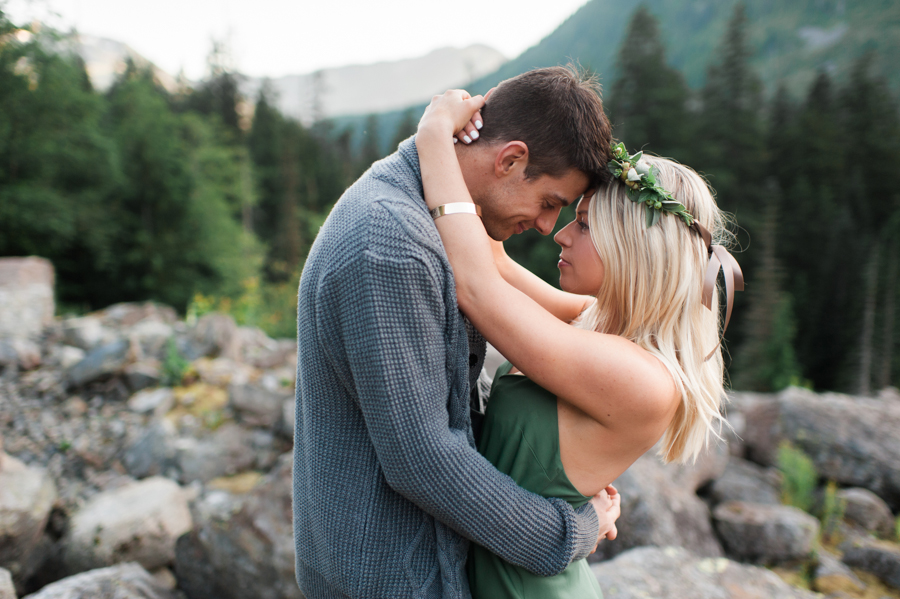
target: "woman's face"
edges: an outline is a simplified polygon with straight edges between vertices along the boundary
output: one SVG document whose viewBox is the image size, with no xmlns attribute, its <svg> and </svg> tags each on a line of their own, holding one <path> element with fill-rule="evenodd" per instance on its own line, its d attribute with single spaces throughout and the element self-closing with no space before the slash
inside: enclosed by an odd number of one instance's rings
<svg viewBox="0 0 900 599">
<path fill-rule="evenodd" d="M 595 296 L 598 292 L 604 276 L 604 266 L 591 238 L 588 222 L 588 210 L 591 199 L 585 196 L 576 207 L 576 219 L 563 228 L 555 235 L 554 239 L 561 247 L 560 259 L 558 266 L 560 273 L 560 287 L 565 291 L 578 294 Z"/>
</svg>

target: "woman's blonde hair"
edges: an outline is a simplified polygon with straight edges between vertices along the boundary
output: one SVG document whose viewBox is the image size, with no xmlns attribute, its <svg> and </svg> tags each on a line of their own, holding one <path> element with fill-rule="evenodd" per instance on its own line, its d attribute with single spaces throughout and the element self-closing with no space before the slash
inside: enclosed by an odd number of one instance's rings
<svg viewBox="0 0 900 599">
<path fill-rule="evenodd" d="M 712 311 L 703 306 L 701 296 L 704 277 L 710 259 L 703 240 L 678 217 L 664 214 L 656 225 L 647 228 L 644 205 L 630 201 L 625 184 L 615 181 L 599 189 L 590 202 L 588 219 L 592 240 L 604 265 L 604 277 L 596 299 L 579 319 L 575 326 L 627 338 L 659 358 L 670 372 L 682 397 L 681 404 L 664 434 L 659 452 L 666 462 L 693 460 L 708 443 L 709 435 L 719 436 L 718 430 L 724 422 L 719 410 L 724 398 L 724 369 L 722 353 L 719 348 L 707 361 L 706 356 L 718 345 L 720 327 L 717 294 L 713 294 Z M 659 184 L 673 195 L 712 234 L 713 243 L 724 244 L 731 236 L 725 228 L 725 220 L 704 180 L 692 169 L 667 159 L 645 155 L 642 160 L 657 168 Z"/>
</svg>

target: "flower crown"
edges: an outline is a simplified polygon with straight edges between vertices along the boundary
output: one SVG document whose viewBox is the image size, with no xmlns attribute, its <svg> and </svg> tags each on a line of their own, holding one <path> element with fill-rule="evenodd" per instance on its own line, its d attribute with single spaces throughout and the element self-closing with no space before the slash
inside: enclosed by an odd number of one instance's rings
<svg viewBox="0 0 900 599">
<path fill-rule="evenodd" d="M 710 233 L 686 208 L 658 183 L 660 176 L 657 167 L 649 167 L 641 161 L 642 151 L 630 156 L 622 142 L 611 145 L 612 157 L 607 166 L 610 173 L 627 186 L 627 195 L 632 202 L 644 204 L 647 228 L 654 226 L 665 212 L 678 216 L 689 228 L 700 236 L 707 250 L 710 259 L 704 279 L 701 297 L 702 304 L 708 309 L 712 309 L 712 299 L 719 270 L 723 272 L 725 278 L 726 296 L 726 313 L 722 334 L 723 338 L 731 317 L 734 300 L 734 292 L 744 290 L 743 274 L 737 262 L 723 246 L 714 244 Z M 721 336 L 719 342 L 703 361 L 710 360 L 722 342 Z"/>
<path fill-rule="evenodd" d="M 618 143 L 611 146 L 612 159 L 608 162 L 607 167 L 609 171 L 615 178 L 620 180 L 628 187 L 627 194 L 631 201 L 644 204 L 646 212 L 646 227 L 651 227 L 657 223 L 664 212 L 673 214 L 681 218 L 687 226 L 692 226 L 695 220 L 689 211 L 666 190 L 658 184 L 659 174 L 657 167 L 650 167 L 645 163 L 640 161 L 643 155 L 640 151 L 633 155 L 629 155 L 623 143 Z"/>
</svg>

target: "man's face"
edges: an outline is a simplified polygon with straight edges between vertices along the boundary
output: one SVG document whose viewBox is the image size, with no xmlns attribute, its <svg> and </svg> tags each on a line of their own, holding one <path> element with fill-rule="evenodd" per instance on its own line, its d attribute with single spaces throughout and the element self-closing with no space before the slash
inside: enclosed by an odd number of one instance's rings
<svg viewBox="0 0 900 599">
<path fill-rule="evenodd" d="M 488 234 L 494 239 L 500 241 L 506 240 L 512 235 L 534 228 L 544 236 L 551 233 L 562 207 L 575 203 L 587 191 L 589 180 L 587 175 L 573 168 L 561 177 L 553 177 L 545 175 L 532 179 L 527 179 L 522 175 L 517 176 L 515 180 L 498 182 L 479 203 L 483 212 L 483 221 Z"/>
</svg>

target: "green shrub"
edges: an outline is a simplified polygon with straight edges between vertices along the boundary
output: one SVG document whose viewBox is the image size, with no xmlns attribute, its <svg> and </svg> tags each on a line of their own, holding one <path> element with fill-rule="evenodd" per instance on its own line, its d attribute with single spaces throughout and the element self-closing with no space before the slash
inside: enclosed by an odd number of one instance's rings
<svg viewBox="0 0 900 599">
<path fill-rule="evenodd" d="M 251 277 L 241 282 L 241 292 L 235 297 L 196 294 L 187 310 L 189 322 L 207 313 L 215 311 L 231 315 L 239 325 L 259 327 L 273 338 L 293 338 L 296 334 L 296 321 L 297 295 L 300 273 L 298 272 L 283 282 L 274 282 L 260 281 L 260 277 Z"/>
<path fill-rule="evenodd" d="M 846 507 L 846 500 L 842 499 L 837 496 L 837 483 L 833 480 L 828 482 L 824 496 L 824 500 L 820 516 L 822 524 L 822 535 L 824 540 L 828 542 L 836 541 L 835 536 L 838 531 L 838 525 L 843 519 Z"/>
<path fill-rule="evenodd" d="M 817 485 L 818 477 L 812 460 L 800 450 L 794 447 L 788 442 L 783 442 L 779 448 L 777 459 L 777 465 L 782 474 L 781 497 L 783 503 L 810 512 L 814 503 L 814 493 Z"/>
<path fill-rule="evenodd" d="M 170 338 L 167 342 L 165 356 L 162 364 L 161 381 L 163 385 L 170 386 L 175 386 L 180 384 L 190 364 L 181 354 L 178 349 L 174 338 Z"/>
</svg>

